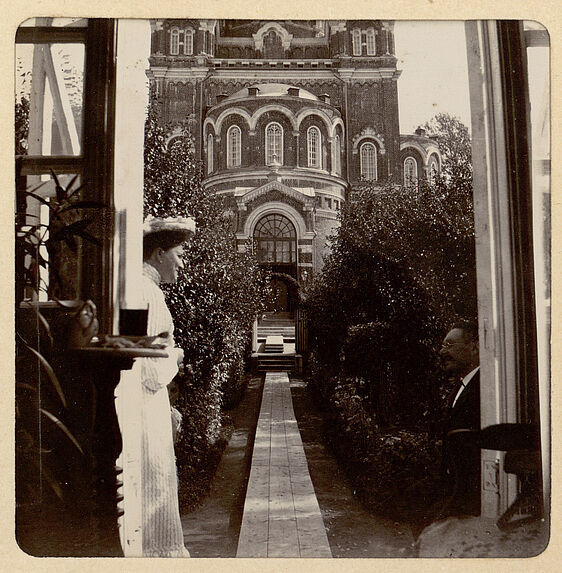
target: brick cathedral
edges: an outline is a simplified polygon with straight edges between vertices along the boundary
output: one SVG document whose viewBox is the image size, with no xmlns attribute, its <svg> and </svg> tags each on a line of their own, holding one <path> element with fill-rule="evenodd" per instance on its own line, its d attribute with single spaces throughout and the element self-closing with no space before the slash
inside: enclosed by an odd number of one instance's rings
<svg viewBox="0 0 562 573">
<path fill-rule="evenodd" d="M 320 268 L 328 247 L 328 237 L 338 223 L 337 213 L 352 188 L 369 180 L 372 184 L 414 184 L 420 178 L 430 177 L 440 169 L 440 156 L 435 142 L 418 129 L 414 135 L 400 135 L 399 126 L 397 61 L 394 46 L 393 22 L 376 20 L 294 21 L 170 19 L 153 21 L 149 77 L 154 96 L 159 100 L 163 122 L 188 126 L 195 139 L 196 155 L 204 162 L 204 186 L 228 198 L 240 250 L 252 239 L 260 262 L 271 269 L 281 290 L 291 291 L 291 282 L 299 282 Z"/>
</svg>

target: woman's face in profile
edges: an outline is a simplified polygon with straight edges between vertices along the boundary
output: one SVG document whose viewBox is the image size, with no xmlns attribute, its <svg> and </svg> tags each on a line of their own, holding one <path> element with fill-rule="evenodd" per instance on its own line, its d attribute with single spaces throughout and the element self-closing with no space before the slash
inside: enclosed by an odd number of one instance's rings
<svg viewBox="0 0 562 573">
<path fill-rule="evenodd" d="M 162 252 L 160 265 L 158 269 L 160 273 L 162 282 L 167 283 L 175 283 L 177 280 L 179 270 L 184 267 L 182 258 L 183 252 L 183 245 L 178 245 Z"/>
</svg>

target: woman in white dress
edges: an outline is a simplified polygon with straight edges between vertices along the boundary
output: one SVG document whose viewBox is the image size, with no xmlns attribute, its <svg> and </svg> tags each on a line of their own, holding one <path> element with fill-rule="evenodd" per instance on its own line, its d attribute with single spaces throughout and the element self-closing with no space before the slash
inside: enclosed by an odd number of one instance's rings
<svg viewBox="0 0 562 573">
<path fill-rule="evenodd" d="M 143 267 L 142 289 L 144 300 L 148 305 L 147 336 L 164 335 L 156 341 L 167 345 L 168 358 L 142 359 L 141 377 L 142 383 L 142 497 L 143 557 L 190 557 L 185 547 L 179 511 L 176 464 L 174 451 L 169 400 L 167 386 L 178 372 L 178 367 L 183 359 L 183 350 L 174 346 L 172 317 L 166 305 L 164 295 L 159 284 L 176 282 L 179 269 L 183 267 L 182 258 L 183 244 L 196 229 L 192 219 L 148 219 L 145 223 L 143 237 L 144 262 Z"/>
</svg>

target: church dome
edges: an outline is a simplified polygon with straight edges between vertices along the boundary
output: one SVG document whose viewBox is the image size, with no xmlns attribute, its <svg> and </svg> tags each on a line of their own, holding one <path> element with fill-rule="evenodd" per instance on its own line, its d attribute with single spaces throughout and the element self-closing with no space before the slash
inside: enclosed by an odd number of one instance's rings
<svg viewBox="0 0 562 573">
<path fill-rule="evenodd" d="M 319 101 L 319 98 L 307 90 L 303 88 L 280 83 L 262 83 L 241 89 L 223 100 L 223 103 L 238 100 L 245 99 L 249 97 L 270 97 L 291 96 L 314 101 Z"/>
</svg>

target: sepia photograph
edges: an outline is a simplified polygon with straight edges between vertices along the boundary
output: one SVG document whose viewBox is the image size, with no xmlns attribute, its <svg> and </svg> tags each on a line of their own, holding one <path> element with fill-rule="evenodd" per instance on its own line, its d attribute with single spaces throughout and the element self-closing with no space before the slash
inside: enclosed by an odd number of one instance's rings
<svg viewBox="0 0 562 573">
<path fill-rule="evenodd" d="M 539 21 L 520 19 L 201 19 L 186 11 L 179 18 L 33 17 L 21 22 L 14 36 L 14 208 L 15 316 L 14 465 L 15 485 L 13 535 L 21 553 L 34 557 L 281 558 L 319 559 L 536 557 L 548 548 L 551 532 L 551 47 L 549 30 Z"/>
</svg>

